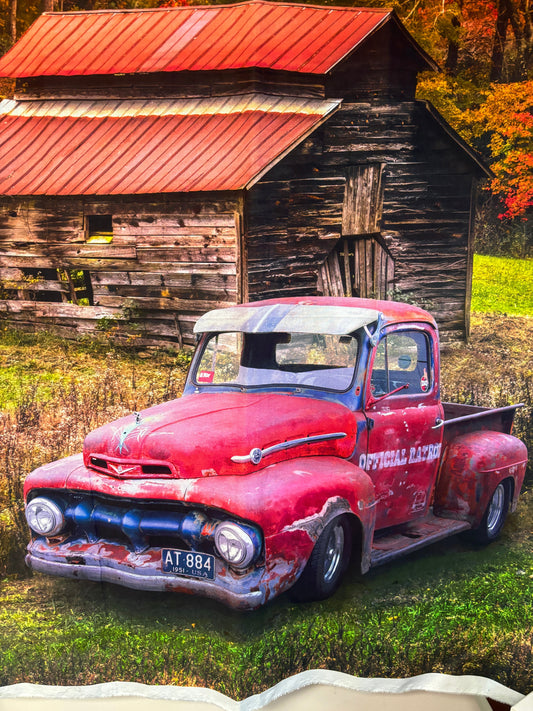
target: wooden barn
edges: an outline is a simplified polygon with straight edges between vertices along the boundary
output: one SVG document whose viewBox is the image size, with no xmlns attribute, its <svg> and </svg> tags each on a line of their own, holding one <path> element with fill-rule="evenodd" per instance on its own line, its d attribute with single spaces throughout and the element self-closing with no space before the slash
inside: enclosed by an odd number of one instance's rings
<svg viewBox="0 0 533 711">
<path fill-rule="evenodd" d="M 103 328 L 136 335 L 139 343 L 192 344 L 192 327 L 199 315 L 210 308 L 269 297 L 307 294 L 354 295 L 412 300 L 433 310 L 446 340 L 468 336 L 472 254 L 471 226 L 476 182 L 488 169 L 429 104 L 415 100 L 417 72 L 437 68 L 392 12 L 367 8 L 335 8 L 251 0 L 232 5 L 43 14 L 0 62 L 0 76 L 16 79 L 15 99 L 0 102 L 0 319 L 24 329 L 47 328 L 70 337 Z"/>
</svg>

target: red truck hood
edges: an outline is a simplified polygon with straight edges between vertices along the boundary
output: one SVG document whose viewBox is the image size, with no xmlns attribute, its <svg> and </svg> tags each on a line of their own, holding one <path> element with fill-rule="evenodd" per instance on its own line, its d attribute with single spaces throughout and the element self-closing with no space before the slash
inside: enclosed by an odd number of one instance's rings
<svg viewBox="0 0 533 711">
<path fill-rule="evenodd" d="M 356 416 L 343 405 L 322 400 L 277 393 L 239 393 L 196 394 L 162 404 L 105 425 L 89 434 L 84 443 L 84 464 L 120 478 L 143 478 L 158 477 L 195 478 L 207 476 L 245 474 L 285 459 L 321 454 L 348 457 L 355 448 Z M 264 449 L 297 439 L 329 435 L 334 433 L 346 433 L 345 437 L 317 440 L 265 455 L 259 465 L 249 462 L 234 462 L 231 457 L 248 455 L 253 448 Z"/>
</svg>

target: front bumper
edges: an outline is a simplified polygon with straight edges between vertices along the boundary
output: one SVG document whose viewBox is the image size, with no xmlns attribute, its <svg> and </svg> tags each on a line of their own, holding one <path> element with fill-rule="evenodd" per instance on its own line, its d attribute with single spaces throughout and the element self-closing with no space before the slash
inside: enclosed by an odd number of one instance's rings
<svg viewBox="0 0 533 711">
<path fill-rule="evenodd" d="M 36 538 L 29 543 L 26 564 L 34 571 L 58 576 L 76 578 L 83 580 L 109 582 L 135 589 L 150 591 L 169 591 L 196 594 L 217 600 L 233 608 L 241 610 L 253 610 L 264 604 L 269 594 L 269 587 L 262 585 L 264 567 L 254 568 L 243 574 L 236 574 L 220 560 L 216 560 L 214 580 L 162 573 L 161 549 L 153 548 L 141 553 L 136 553 L 119 544 L 101 541 L 96 543 L 68 543 L 49 544 L 46 539 Z"/>
</svg>

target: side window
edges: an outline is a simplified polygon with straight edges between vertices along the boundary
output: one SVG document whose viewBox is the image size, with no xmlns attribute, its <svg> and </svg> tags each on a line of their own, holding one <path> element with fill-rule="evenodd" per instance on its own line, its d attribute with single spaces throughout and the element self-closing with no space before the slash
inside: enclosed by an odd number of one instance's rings
<svg viewBox="0 0 533 711">
<path fill-rule="evenodd" d="M 385 336 L 378 344 L 371 379 L 371 393 L 373 397 L 379 397 L 404 386 L 408 386 L 400 392 L 407 395 L 427 393 L 432 387 L 429 357 L 429 341 L 426 335 L 419 331 L 398 331 Z"/>
</svg>

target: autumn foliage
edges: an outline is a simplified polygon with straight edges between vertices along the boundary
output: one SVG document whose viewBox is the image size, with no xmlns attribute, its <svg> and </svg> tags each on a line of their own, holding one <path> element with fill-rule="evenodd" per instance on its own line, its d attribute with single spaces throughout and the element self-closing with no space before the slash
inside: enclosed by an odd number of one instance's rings
<svg viewBox="0 0 533 711">
<path fill-rule="evenodd" d="M 506 209 L 500 216 L 505 219 L 519 217 L 526 219 L 528 210 L 533 207 L 533 80 L 518 83 L 495 85 L 487 92 L 486 99 L 478 108 L 467 111 L 465 118 L 471 129 L 473 139 L 487 141 L 492 159 L 492 166 L 495 176 L 491 183 L 492 192 L 502 197 Z"/>
</svg>

